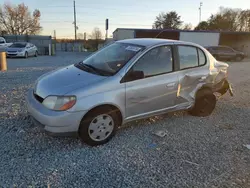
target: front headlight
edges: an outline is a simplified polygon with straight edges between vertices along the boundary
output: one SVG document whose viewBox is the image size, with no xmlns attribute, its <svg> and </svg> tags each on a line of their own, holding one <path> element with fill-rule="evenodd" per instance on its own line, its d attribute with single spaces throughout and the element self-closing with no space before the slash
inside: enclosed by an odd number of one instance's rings
<svg viewBox="0 0 250 188">
<path fill-rule="evenodd" d="M 23 49 L 19 49 L 18 52 L 23 52 Z"/>
<path fill-rule="evenodd" d="M 63 111 L 67 110 L 71 108 L 75 105 L 76 101 L 76 97 L 74 96 L 49 96 L 45 98 L 42 104 L 47 108 L 52 110 L 59 111 Z"/>
</svg>

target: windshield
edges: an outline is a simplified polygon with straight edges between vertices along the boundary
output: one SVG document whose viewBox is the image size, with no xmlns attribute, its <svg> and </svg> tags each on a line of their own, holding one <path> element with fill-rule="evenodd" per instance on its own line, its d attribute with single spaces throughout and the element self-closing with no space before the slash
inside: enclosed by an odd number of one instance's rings
<svg viewBox="0 0 250 188">
<path fill-rule="evenodd" d="M 26 47 L 26 43 L 15 43 L 11 45 L 10 48 L 22 48 Z"/>
<path fill-rule="evenodd" d="M 116 73 L 132 58 L 139 52 L 143 50 L 144 48 L 143 46 L 133 45 L 135 44 L 119 43 L 114 43 L 104 48 L 95 54 L 83 61 L 83 63 L 103 72 L 106 72 L 110 74 L 110 75 L 114 75 Z"/>
</svg>

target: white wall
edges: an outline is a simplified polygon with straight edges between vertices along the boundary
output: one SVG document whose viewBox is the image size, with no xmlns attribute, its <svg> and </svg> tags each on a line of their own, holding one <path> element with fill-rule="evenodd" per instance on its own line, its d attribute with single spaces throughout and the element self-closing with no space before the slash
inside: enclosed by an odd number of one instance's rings
<svg viewBox="0 0 250 188">
<path fill-rule="evenodd" d="M 219 44 L 219 40 L 220 34 L 218 33 L 200 32 L 180 32 L 180 40 L 183 41 L 191 42 L 196 43 L 202 46 L 217 46 Z"/>
<path fill-rule="evenodd" d="M 113 34 L 113 38 L 115 41 L 119 40 L 128 39 L 134 38 L 134 33 L 135 31 L 131 29 L 132 30 L 126 29 L 117 29 Z"/>
</svg>

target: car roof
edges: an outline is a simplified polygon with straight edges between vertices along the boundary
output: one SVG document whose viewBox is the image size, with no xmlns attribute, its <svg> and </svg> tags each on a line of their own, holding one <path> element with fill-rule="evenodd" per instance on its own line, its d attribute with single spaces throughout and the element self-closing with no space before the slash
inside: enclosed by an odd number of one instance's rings
<svg viewBox="0 0 250 188">
<path fill-rule="evenodd" d="M 220 45 L 216 46 L 207 46 L 204 48 L 210 48 L 219 47 L 223 47 L 232 48 L 229 46 Z"/>
<path fill-rule="evenodd" d="M 137 39 L 129 39 L 121 40 L 117 41 L 117 42 L 133 44 L 142 46 L 149 47 L 159 44 L 174 44 L 172 43 L 179 44 L 185 44 L 198 45 L 193 43 L 187 42 L 176 40 L 166 39 L 150 38 L 139 38 L 141 39 L 135 38 Z"/>
<path fill-rule="evenodd" d="M 21 44 L 25 45 L 29 43 L 27 42 L 15 42 L 12 44 Z"/>
</svg>

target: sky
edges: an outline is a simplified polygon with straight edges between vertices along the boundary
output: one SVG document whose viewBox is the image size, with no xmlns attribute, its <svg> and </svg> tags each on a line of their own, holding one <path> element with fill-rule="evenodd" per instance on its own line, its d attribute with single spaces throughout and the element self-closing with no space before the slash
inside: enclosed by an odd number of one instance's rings
<svg viewBox="0 0 250 188">
<path fill-rule="evenodd" d="M 94 27 L 99 27 L 103 33 L 104 36 L 105 32 L 105 19 L 109 18 L 109 29 L 108 34 L 110 37 L 116 28 L 151 28 L 156 16 L 162 12 L 176 11 L 181 16 L 181 20 L 185 23 L 190 23 L 195 27 L 199 21 L 199 5 L 201 1 L 203 4 L 201 14 L 201 20 L 205 20 L 212 14 L 217 12 L 220 6 L 232 8 L 250 9 L 250 0 L 173 0 L 75 0 L 76 6 L 76 16 L 78 28 L 77 33 L 84 33 L 91 34 Z M 41 13 L 41 25 L 43 28 L 41 35 L 53 35 L 55 29 L 56 31 L 56 38 L 74 38 L 74 27 L 73 23 L 74 19 L 73 8 L 73 0 L 2 0 L 0 1 L 16 4 L 23 3 L 28 6 L 30 10 L 39 9 Z"/>
</svg>

